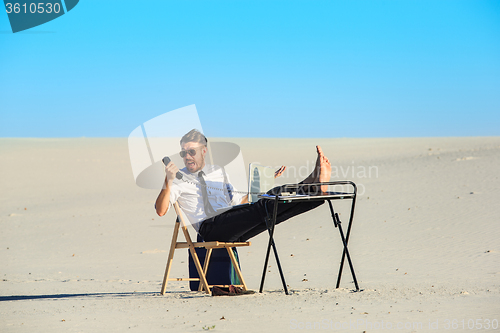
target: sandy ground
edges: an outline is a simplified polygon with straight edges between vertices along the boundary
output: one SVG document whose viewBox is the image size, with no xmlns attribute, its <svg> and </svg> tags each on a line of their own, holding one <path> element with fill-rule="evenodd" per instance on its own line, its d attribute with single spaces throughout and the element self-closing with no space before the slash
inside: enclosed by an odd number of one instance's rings
<svg viewBox="0 0 500 333">
<path fill-rule="evenodd" d="M 358 183 L 360 189 L 349 248 L 362 292 L 355 292 L 350 273 L 345 269 L 340 289 L 334 289 L 342 249 L 338 230 L 333 227 L 327 205 L 288 221 L 276 228 L 276 240 L 291 295 L 283 293 L 275 262 L 271 259 L 264 293 L 238 297 L 215 297 L 189 291 L 186 282 L 170 282 L 165 297 L 159 294 L 174 221 L 172 211 L 160 219 L 152 209 L 158 191 L 141 189 L 135 185 L 130 165 L 126 139 L 0 139 L 1 200 L 0 211 L 0 257 L 1 263 L 0 332 L 200 332 L 204 330 L 234 332 L 324 330 L 358 332 L 400 331 L 405 332 L 468 331 L 498 331 L 500 316 L 500 179 L 500 137 L 473 138 L 333 139 L 225 139 L 241 146 L 246 163 L 256 161 L 269 166 L 288 165 L 290 171 L 280 181 L 284 183 L 297 181 L 291 170 L 312 164 L 315 158 L 314 144 L 320 144 L 334 166 L 334 180 L 349 179 Z M 239 251 L 243 272 L 250 289 L 258 290 L 268 238 L 261 234 L 252 240 L 252 246 Z M 172 276 L 187 276 L 187 252 L 183 250 L 176 253 Z M 346 225 L 349 206 L 348 202 L 339 202 L 334 205 Z"/>
</svg>

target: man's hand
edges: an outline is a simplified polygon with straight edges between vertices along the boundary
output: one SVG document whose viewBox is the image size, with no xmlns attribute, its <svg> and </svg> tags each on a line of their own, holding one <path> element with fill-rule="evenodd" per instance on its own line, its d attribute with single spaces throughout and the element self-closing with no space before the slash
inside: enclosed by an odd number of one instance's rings
<svg viewBox="0 0 500 333">
<path fill-rule="evenodd" d="M 165 168 L 166 175 L 165 182 L 168 183 L 170 182 L 171 183 L 176 177 L 177 172 L 179 172 L 179 170 L 177 166 L 172 162 L 170 162 Z"/>
<path fill-rule="evenodd" d="M 274 178 L 280 177 L 282 175 L 286 168 L 286 166 L 282 166 L 276 171 L 275 172 Z"/>
</svg>

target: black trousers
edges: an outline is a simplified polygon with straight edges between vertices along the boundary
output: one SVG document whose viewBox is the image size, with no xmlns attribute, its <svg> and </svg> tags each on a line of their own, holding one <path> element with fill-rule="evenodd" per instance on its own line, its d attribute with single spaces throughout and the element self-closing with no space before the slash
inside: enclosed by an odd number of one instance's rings
<svg viewBox="0 0 500 333">
<path fill-rule="evenodd" d="M 261 199 L 253 204 L 225 212 L 205 220 L 200 226 L 199 233 L 205 241 L 243 242 L 267 230 L 266 217 L 272 218 L 275 201 Z M 278 205 L 278 211 L 276 225 L 292 217 L 308 211 L 317 207 L 324 203 L 324 201 L 302 201 Z"/>
</svg>

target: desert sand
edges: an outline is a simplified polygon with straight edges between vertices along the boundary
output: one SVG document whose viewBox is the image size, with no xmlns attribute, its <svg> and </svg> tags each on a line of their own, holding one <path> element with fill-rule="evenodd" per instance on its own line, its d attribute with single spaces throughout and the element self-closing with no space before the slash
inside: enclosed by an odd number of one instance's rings
<svg viewBox="0 0 500 333">
<path fill-rule="evenodd" d="M 456 138 L 320 139 L 223 139 L 240 145 L 246 163 L 257 161 L 273 167 L 285 164 L 291 170 L 312 164 L 315 159 L 314 145 L 320 144 L 333 165 L 332 180 L 353 180 L 360 188 L 349 246 L 361 292 L 355 292 L 350 273 L 345 269 L 340 289 L 334 289 L 342 249 L 337 229 L 333 228 L 327 204 L 277 226 L 275 238 L 291 295 L 284 295 L 273 256 L 263 293 L 234 297 L 216 297 L 189 291 L 187 282 L 170 282 L 165 296 L 159 294 L 174 222 L 173 211 L 160 219 L 152 207 L 159 191 L 142 189 L 135 185 L 130 164 L 126 139 L 75 138 L 69 139 L 0 139 L 1 201 L 0 209 L 1 247 L 0 332 L 200 332 L 205 330 L 228 332 L 348 331 L 359 332 L 399 331 L 403 332 L 492 331 L 500 319 L 500 179 L 500 137 Z M 242 270 L 249 288 L 255 290 L 259 287 L 267 241 L 266 234 L 252 239 L 252 247 L 239 249 Z M 187 277 L 187 251 L 178 250 L 174 259 L 172 277 Z M 348 202 L 336 202 L 335 207 L 346 225 L 349 206 Z M 295 182 L 298 176 L 290 172 L 279 179 L 280 183 Z"/>
</svg>

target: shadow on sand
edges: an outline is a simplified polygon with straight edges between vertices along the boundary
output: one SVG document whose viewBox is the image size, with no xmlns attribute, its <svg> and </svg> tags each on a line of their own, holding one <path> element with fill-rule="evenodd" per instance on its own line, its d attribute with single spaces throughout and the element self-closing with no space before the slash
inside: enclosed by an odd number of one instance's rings
<svg viewBox="0 0 500 333">
<path fill-rule="evenodd" d="M 4 296 L 0 296 L 0 302 L 5 301 L 35 300 L 44 299 L 56 299 L 79 298 L 115 298 L 138 297 L 136 296 L 145 297 L 151 297 L 162 296 L 157 292 L 123 292 L 121 293 L 91 293 L 69 294 L 64 294 L 42 295 L 20 295 Z"/>
</svg>

